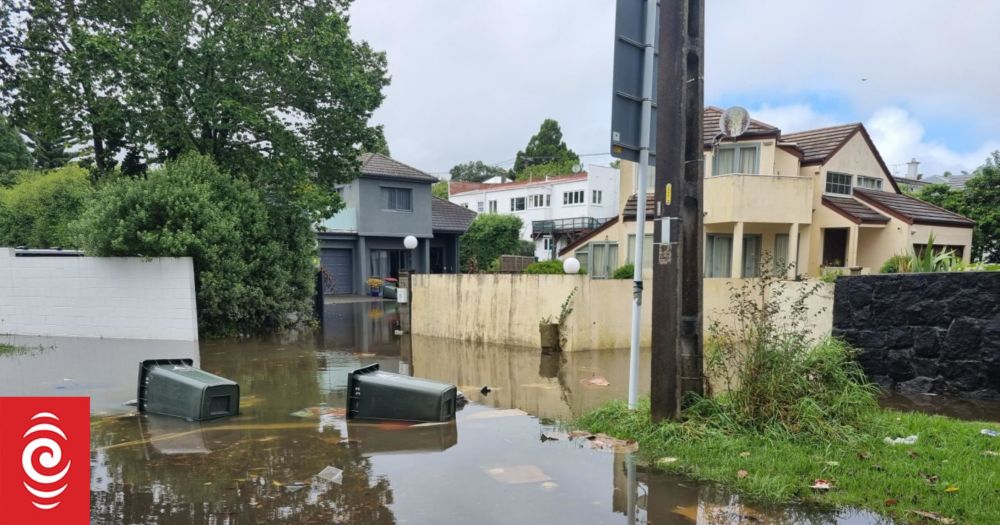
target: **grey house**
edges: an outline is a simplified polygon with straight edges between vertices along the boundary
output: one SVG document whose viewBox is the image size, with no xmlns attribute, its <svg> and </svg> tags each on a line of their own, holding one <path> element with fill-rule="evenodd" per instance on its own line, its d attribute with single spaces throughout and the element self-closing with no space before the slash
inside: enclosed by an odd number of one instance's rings
<svg viewBox="0 0 1000 525">
<path fill-rule="evenodd" d="M 321 265 L 334 279 L 324 292 L 340 294 L 364 294 L 367 290 L 366 280 L 370 277 L 398 278 L 400 269 L 412 269 L 420 273 L 458 273 L 458 239 L 468 228 L 477 213 L 431 196 L 431 185 L 439 179 L 381 154 L 364 154 L 362 158 L 361 176 L 349 184 L 338 188 L 346 207 L 317 228 Z M 418 239 L 418 247 L 412 251 L 404 247 L 403 239 L 410 234 Z"/>
</svg>

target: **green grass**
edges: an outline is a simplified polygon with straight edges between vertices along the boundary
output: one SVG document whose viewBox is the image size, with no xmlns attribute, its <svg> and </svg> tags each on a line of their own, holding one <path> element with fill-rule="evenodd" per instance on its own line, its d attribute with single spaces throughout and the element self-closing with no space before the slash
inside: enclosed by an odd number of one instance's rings
<svg viewBox="0 0 1000 525">
<path fill-rule="evenodd" d="M 775 425 L 756 430 L 732 425 L 722 413 L 690 419 L 682 423 L 653 424 L 649 418 L 649 402 L 645 399 L 634 413 L 619 401 L 584 416 L 578 423 L 582 428 L 640 442 L 640 453 L 655 467 L 698 480 L 716 482 L 729 486 L 749 500 L 762 503 L 800 503 L 864 508 L 884 514 L 901 523 L 923 523 L 913 510 L 936 512 L 959 523 L 982 524 L 1000 523 L 1000 457 L 984 455 L 984 451 L 1000 452 L 1000 439 L 979 434 L 982 428 L 1000 429 L 999 424 L 964 422 L 938 416 L 875 409 L 849 440 L 823 439 L 804 434 L 792 434 Z M 885 437 L 908 436 L 914 434 L 920 437 L 915 445 L 889 445 L 883 442 Z M 817 479 L 831 480 L 836 488 L 823 494 L 808 488 Z M 671 464 L 657 464 L 656 460 L 663 457 L 678 458 Z M 741 469 L 749 474 L 742 479 L 737 475 Z M 949 486 L 959 489 L 953 492 L 945 491 Z"/>
<path fill-rule="evenodd" d="M 0 358 L 34 354 L 35 353 L 44 349 L 40 346 L 36 347 L 28 347 L 8 344 L 6 343 L 0 343 Z"/>
</svg>

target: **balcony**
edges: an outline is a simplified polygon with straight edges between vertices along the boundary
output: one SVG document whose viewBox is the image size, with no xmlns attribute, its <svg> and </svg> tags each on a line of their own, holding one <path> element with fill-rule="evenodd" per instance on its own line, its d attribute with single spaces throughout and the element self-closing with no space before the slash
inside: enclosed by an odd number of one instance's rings
<svg viewBox="0 0 1000 525">
<path fill-rule="evenodd" d="M 704 224 L 744 222 L 771 223 L 792 223 L 811 224 L 813 200 L 813 178 L 798 176 L 783 176 L 744 174 L 729 174 L 706 177 L 704 185 Z"/>
<path fill-rule="evenodd" d="M 357 208 L 345 207 L 332 217 L 322 222 L 317 229 L 322 232 L 339 233 L 355 233 L 358 231 L 357 226 Z"/>
<path fill-rule="evenodd" d="M 610 219 L 600 219 L 588 217 L 577 217 L 573 218 L 532 221 L 532 237 L 537 239 L 546 236 L 562 236 L 574 238 L 584 235 L 598 228 Z"/>
</svg>

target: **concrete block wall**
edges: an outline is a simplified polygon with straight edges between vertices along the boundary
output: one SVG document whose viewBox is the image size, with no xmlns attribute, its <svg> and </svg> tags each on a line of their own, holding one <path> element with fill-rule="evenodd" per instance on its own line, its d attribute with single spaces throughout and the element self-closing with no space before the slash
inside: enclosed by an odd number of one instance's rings
<svg viewBox="0 0 1000 525">
<path fill-rule="evenodd" d="M 45 336 L 197 341 L 198 337 L 193 264 L 190 258 L 152 258 L 50 257 L 15 257 L 13 249 L 0 248 L 0 334 Z"/>
</svg>

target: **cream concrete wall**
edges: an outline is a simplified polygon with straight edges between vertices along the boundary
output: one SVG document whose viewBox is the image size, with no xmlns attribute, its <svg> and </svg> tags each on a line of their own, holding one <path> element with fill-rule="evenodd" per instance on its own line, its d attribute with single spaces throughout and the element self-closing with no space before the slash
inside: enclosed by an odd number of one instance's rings
<svg viewBox="0 0 1000 525">
<path fill-rule="evenodd" d="M 779 148 L 775 148 L 774 167 L 774 175 L 781 176 L 801 176 L 800 171 L 800 161 L 798 157 L 790 153 Z"/>
<path fill-rule="evenodd" d="M 538 348 L 540 344 L 538 325 L 543 317 L 558 318 L 561 304 L 575 287 L 577 291 L 571 304 L 573 309 L 564 328 L 567 339 L 565 350 L 628 348 L 630 343 L 632 284 L 630 280 L 593 280 L 585 276 L 486 274 L 421 274 L 413 277 L 412 334 L 471 342 Z M 805 287 L 818 285 L 824 288 L 808 302 L 811 333 L 816 337 L 828 334 L 832 325 L 832 287 L 813 281 L 784 281 L 778 287 L 792 298 Z M 706 329 L 714 321 L 731 322 L 723 313 L 730 299 L 730 283 L 740 281 L 729 279 L 705 279 L 703 294 Z M 644 347 L 650 346 L 651 324 L 651 285 L 644 289 L 640 344 Z"/>
<path fill-rule="evenodd" d="M 807 294 L 804 306 L 806 313 L 804 317 L 806 322 L 805 329 L 809 337 L 815 340 L 828 336 L 832 332 L 833 317 L 832 313 L 833 303 L 834 285 L 814 280 L 804 281 L 781 281 L 770 291 L 772 300 L 777 296 L 783 308 L 778 313 L 779 322 L 787 324 L 791 318 L 791 305 L 795 299 Z M 703 303 L 705 335 L 708 336 L 713 322 L 730 327 L 736 326 L 737 319 L 727 311 L 730 306 L 731 288 L 740 286 L 745 280 L 737 280 L 721 278 L 705 278 L 703 282 Z"/>
<path fill-rule="evenodd" d="M 857 262 L 859 266 L 869 269 L 869 273 L 878 273 L 881 265 L 894 255 L 908 253 L 906 245 L 909 234 L 909 225 L 900 220 L 890 216 L 890 222 L 883 227 L 872 228 L 868 227 L 859 228 L 858 258 Z"/>
<path fill-rule="evenodd" d="M 963 255 L 963 260 L 967 265 L 971 260 L 971 249 L 973 233 L 973 228 L 962 228 L 934 225 L 913 224 L 909 226 L 909 243 L 906 247 L 907 250 L 912 250 L 914 244 L 926 245 L 930 235 L 934 236 L 935 245 L 940 246 L 964 246 Z"/>
<path fill-rule="evenodd" d="M 704 195 L 705 224 L 735 222 L 797 223 L 802 224 L 811 222 L 813 186 L 811 179 L 799 176 L 741 175 L 720 175 L 707 178 L 704 182 Z"/>
</svg>

